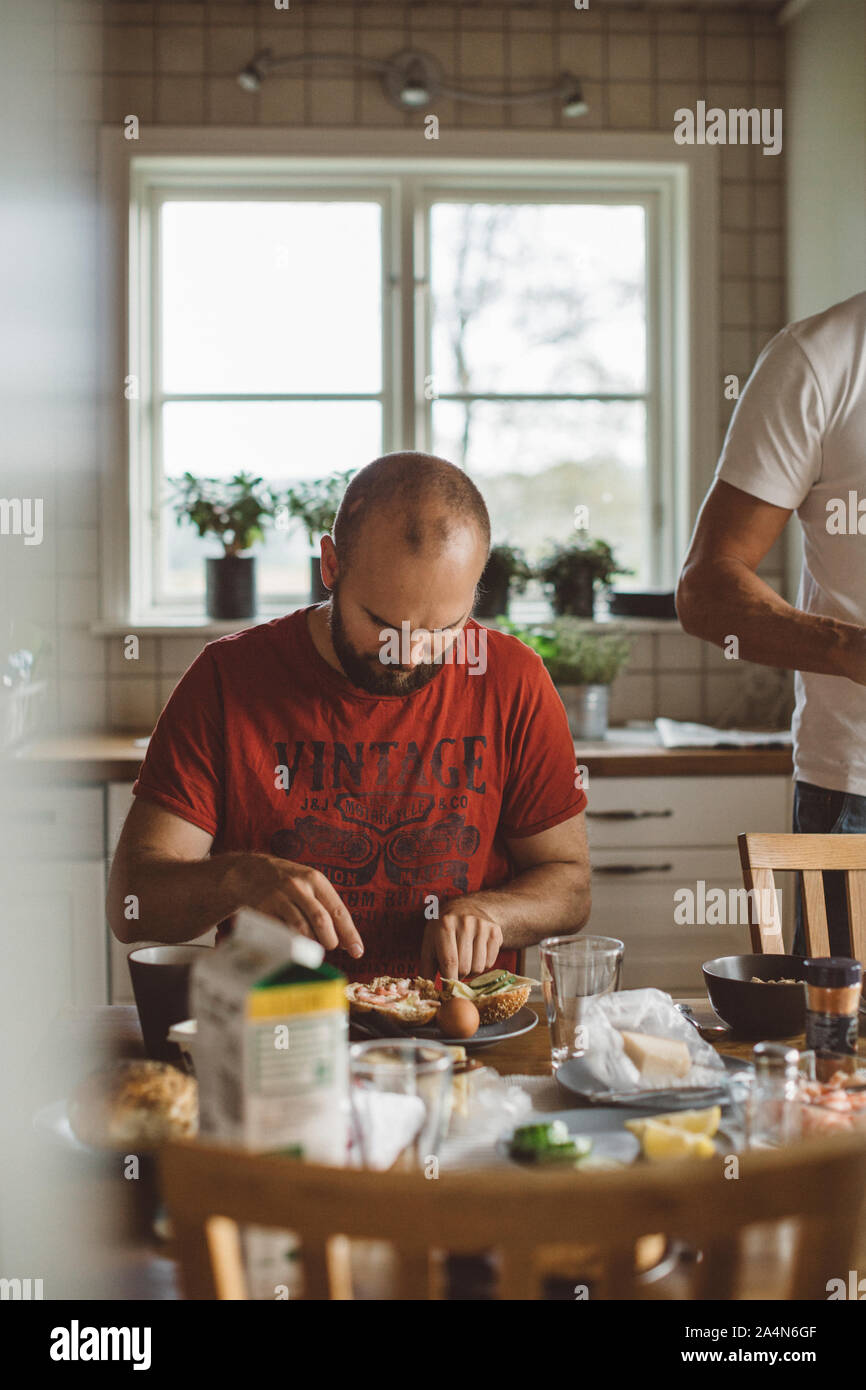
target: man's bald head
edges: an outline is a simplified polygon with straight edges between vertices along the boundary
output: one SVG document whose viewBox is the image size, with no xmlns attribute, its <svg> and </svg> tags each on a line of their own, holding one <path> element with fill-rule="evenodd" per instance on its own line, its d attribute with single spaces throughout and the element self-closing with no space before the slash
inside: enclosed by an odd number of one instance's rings
<svg viewBox="0 0 866 1390">
<path fill-rule="evenodd" d="M 404 451 L 382 456 L 361 469 L 348 485 L 337 513 L 332 534 L 341 570 L 345 574 L 358 548 L 359 540 L 368 527 L 387 533 L 390 541 L 418 556 L 424 551 L 444 549 L 468 529 L 475 531 L 486 552 L 489 548 L 491 536 L 489 514 L 481 493 L 464 471 L 443 459 L 422 452 Z"/>
</svg>

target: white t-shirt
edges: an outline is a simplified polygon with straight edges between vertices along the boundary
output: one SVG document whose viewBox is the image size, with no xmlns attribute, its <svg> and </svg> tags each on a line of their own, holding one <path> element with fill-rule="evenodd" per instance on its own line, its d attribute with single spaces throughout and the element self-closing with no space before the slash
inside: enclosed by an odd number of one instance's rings
<svg viewBox="0 0 866 1390">
<path fill-rule="evenodd" d="M 733 413 L 715 476 L 771 504 L 797 511 L 804 537 L 804 560 L 797 605 L 806 612 L 866 626 L 866 292 L 784 329 L 764 348 Z M 844 677 L 797 672 L 794 723 L 795 777 L 826 788 L 866 795 L 866 688 Z"/>
</svg>

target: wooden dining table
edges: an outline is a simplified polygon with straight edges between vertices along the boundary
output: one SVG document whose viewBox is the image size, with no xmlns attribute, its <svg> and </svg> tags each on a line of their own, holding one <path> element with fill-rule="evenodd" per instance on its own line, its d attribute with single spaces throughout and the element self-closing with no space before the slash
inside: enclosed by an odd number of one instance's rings
<svg viewBox="0 0 866 1390">
<path fill-rule="evenodd" d="M 116 1156 L 76 1155 L 73 1163 L 57 1149 L 52 1155 L 56 1209 L 74 1222 L 74 1214 L 82 1214 L 80 1239 L 86 1242 L 87 1258 L 78 1270 L 60 1269 L 58 1279 L 70 1282 L 59 1296 L 151 1300 L 180 1298 L 175 1265 L 153 1219 L 160 1203 L 155 1165 L 149 1161 L 136 1182 L 124 1181 Z M 42 1046 L 51 1054 L 34 1068 L 33 1110 L 57 1100 L 58 1087 L 66 1097 L 95 1065 L 145 1056 L 136 1007 L 110 1004 L 63 1013 Z M 542 1001 L 529 1003 L 540 1019 L 534 1030 L 484 1050 L 483 1062 L 505 1075 L 553 1076 L 549 1038 Z M 757 1246 L 750 1265 L 750 1297 L 772 1297 L 777 1253 L 771 1241 L 763 1251 Z M 711 1038 L 718 1052 L 749 1061 L 753 1044 L 724 1036 Z M 654 1286 L 652 1297 L 681 1298 L 682 1272 L 674 1269 Z M 705 997 L 680 999 L 690 1005 L 699 1021 L 711 1023 L 714 1017 Z M 563 1109 L 575 1108 L 575 1098 L 563 1093 Z M 40 1091 L 39 1076 L 50 1078 L 49 1089 Z M 804 1047 L 803 1036 L 790 1039 L 792 1046 Z M 72 1227 L 69 1244 L 74 1248 L 76 1233 Z M 861 1040 L 860 1053 L 866 1057 L 866 1040 Z"/>
</svg>

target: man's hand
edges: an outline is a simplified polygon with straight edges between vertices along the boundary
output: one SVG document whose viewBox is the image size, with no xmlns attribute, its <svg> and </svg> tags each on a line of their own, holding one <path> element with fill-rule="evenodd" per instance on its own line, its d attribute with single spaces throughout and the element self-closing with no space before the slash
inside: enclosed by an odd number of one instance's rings
<svg viewBox="0 0 866 1390">
<path fill-rule="evenodd" d="M 356 959 L 363 955 L 363 942 L 348 910 L 329 880 L 319 871 L 307 865 L 265 855 L 250 856 L 252 888 L 249 905 L 292 926 L 304 935 L 316 939 L 329 951 L 341 947 Z"/>
<path fill-rule="evenodd" d="M 441 918 L 426 924 L 422 945 L 420 969 L 422 976 L 433 979 L 438 969 L 443 978 L 456 979 L 483 973 L 492 968 L 502 945 L 503 935 L 501 927 L 468 899 L 464 903 L 454 902 Z"/>
</svg>

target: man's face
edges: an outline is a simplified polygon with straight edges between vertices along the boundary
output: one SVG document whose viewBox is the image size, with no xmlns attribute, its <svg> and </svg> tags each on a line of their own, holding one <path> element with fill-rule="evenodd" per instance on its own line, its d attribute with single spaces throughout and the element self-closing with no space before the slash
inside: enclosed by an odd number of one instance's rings
<svg viewBox="0 0 866 1390">
<path fill-rule="evenodd" d="M 351 567 L 332 588 L 329 621 L 331 640 L 342 667 L 351 682 L 367 692 L 380 695 L 407 695 L 424 687 L 441 672 L 444 656 L 470 615 L 486 554 L 484 543 L 473 528 L 466 527 L 439 550 L 413 553 L 387 543 L 386 533 L 380 533 L 374 544 L 366 544 L 362 532 Z"/>
</svg>

